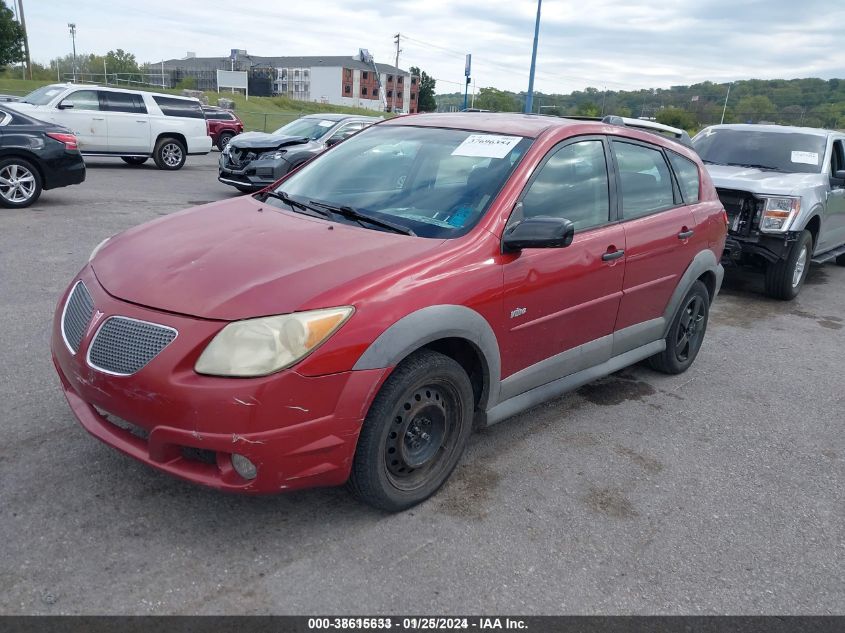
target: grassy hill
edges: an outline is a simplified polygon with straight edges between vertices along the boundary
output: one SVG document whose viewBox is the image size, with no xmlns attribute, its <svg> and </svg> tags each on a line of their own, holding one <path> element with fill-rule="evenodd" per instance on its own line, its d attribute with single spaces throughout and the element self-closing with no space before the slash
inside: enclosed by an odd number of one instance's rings
<svg viewBox="0 0 845 633">
<path fill-rule="evenodd" d="M 232 94 L 224 91 L 219 94 L 215 92 L 205 92 L 210 104 L 215 105 L 219 96 L 235 101 L 235 111 L 243 121 L 247 130 L 271 131 L 303 115 L 323 112 L 392 116 L 388 113 L 379 113 L 371 110 L 295 100 L 284 97 L 251 97 L 247 100 L 242 94 Z M 0 78 L 0 93 L 7 94 L 23 95 L 37 88 L 55 82 L 4 78 Z M 153 91 L 181 94 L 181 90 L 167 90 L 148 88 Z"/>
</svg>

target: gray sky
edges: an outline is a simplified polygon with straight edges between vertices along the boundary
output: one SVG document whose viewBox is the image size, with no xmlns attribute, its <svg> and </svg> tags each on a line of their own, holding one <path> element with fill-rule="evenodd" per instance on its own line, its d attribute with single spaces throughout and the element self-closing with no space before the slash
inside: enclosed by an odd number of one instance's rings
<svg viewBox="0 0 845 633">
<path fill-rule="evenodd" d="M 438 79 L 437 92 L 462 91 L 463 54 L 473 54 L 473 75 L 478 87 L 491 86 L 515 91 L 526 90 L 536 7 L 535 0 L 310 0 L 251 0 L 247 2 L 208 0 L 24 0 L 32 58 L 42 63 L 72 50 L 67 22 L 77 23 L 77 51 L 100 53 L 119 47 L 134 53 L 140 62 L 183 57 L 190 50 L 201 56 L 223 56 L 236 47 L 257 55 L 352 55 L 360 48 L 368 48 L 380 63 L 394 61 L 393 34 L 403 33 L 400 67 L 418 66 Z M 723 81 L 746 78 L 845 77 L 845 2 L 837 0 L 579 0 L 545 0 L 543 8 L 535 88 L 540 91 L 565 93 L 588 86 L 611 89 L 662 87 L 708 80 Z"/>
</svg>

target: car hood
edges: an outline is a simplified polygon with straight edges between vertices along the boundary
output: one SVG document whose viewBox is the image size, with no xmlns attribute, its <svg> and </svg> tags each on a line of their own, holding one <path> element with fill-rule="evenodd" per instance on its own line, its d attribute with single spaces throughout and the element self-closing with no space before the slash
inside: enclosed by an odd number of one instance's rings
<svg viewBox="0 0 845 633">
<path fill-rule="evenodd" d="M 108 241 L 91 262 L 97 279 L 109 294 L 129 302 L 157 309 L 209 319 L 232 320 L 294 312 L 299 310 L 355 304 L 354 282 L 388 271 L 393 272 L 441 245 L 443 241 L 389 233 L 325 221 L 264 204 L 246 196 L 189 209 L 128 230 Z"/>
<path fill-rule="evenodd" d="M 720 165 L 706 165 L 708 171 L 715 186 L 719 188 L 739 190 L 751 193 L 766 194 L 799 195 L 801 192 L 821 184 L 825 178 L 820 174 L 792 173 L 786 173 L 743 167 Z"/>
<path fill-rule="evenodd" d="M 310 138 L 257 132 L 247 132 L 236 136 L 229 143 L 231 147 L 241 149 L 270 149 L 293 145 L 300 145 L 307 144 L 311 142 Z"/>
</svg>

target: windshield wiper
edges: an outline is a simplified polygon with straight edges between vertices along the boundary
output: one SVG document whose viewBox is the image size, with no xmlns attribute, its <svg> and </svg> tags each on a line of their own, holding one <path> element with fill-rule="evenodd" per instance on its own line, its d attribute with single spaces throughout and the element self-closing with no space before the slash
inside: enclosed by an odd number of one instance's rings
<svg viewBox="0 0 845 633">
<path fill-rule="evenodd" d="M 726 163 L 726 165 L 733 166 L 762 169 L 766 170 L 779 171 L 783 171 L 776 167 L 761 164 L 745 163 Z"/>
<path fill-rule="evenodd" d="M 361 212 L 349 206 L 342 205 L 338 206 L 311 200 L 309 204 L 326 210 L 330 212 L 356 221 L 360 224 L 364 222 L 377 226 L 388 229 L 394 232 L 412 236 L 417 236 L 410 228 L 385 220 L 379 219 Z"/>
<path fill-rule="evenodd" d="M 265 200 L 270 197 L 281 200 L 285 204 L 291 208 L 294 212 L 304 212 L 304 214 L 316 217 L 330 218 L 330 214 L 325 211 L 290 197 L 286 192 L 282 191 L 269 190 L 263 193 Z"/>
</svg>

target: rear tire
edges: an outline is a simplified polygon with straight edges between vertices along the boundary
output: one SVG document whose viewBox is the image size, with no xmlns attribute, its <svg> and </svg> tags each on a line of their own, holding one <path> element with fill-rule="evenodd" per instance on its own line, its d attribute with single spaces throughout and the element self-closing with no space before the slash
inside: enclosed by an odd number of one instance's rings
<svg viewBox="0 0 845 633">
<path fill-rule="evenodd" d="M 0 206 L 14 209 L 27 207 L 35 203 L 41 195 L 42 189 L 42 181 L 39 171 L 28 161 L 21 158 L 12 157 L 0 161 Z"/>
<path fill-rule="evenodd" d="M 217 147 L 221 152 L 234 136 L 231 132 L 222 132 L 218 138 Z"/>
<path fill-rule="evenodd" d="M 158 140 L 156 144 L 153 157 L 156 164 L 159 169 L 168 170 L 178 170 L 185 164 L 186 158 L 186 148 L 182 142 L 174 138 L 165 137 Z"/>
<path fill-rule="evenodd" d="M 436 492 L 449 477 L 460 459 L 471 433 L 474 403 L 472 386 L 466 373 L 458 363 L 449 357 L 429 350 L 420 350 L 398 365 L 379 391 L 362 426 L 347 487 L 358 499 L 379 509 L 395 512 L 409 508 L 423 501 Z"/>
<path fill-rule="evenodd" d="M 138 157 L 124 156 L 120 158 L 126 163 L 133 166 L 143 165 L 148 159 L 148 157 Z"/>
<path fill-rule="evenodd" d="M 845 254 L 836 257 L 835 263 L 840 266 L 845 266 Z"/>
<path fill-rule="evenodd" d="M 673 318 L 669 331 L 666 337 L 666 349 L 662 352 L 649 358 L 647 363 L 655 370 L 668 374 L 681 374 L 691 366 L 700 350 L 705 335 L 709 317 L 710 298 L 706 287 L 703 282 L 696 280 L 682 302 L 681 307 Z"/>
<path fill-rule="evenodd" d="M 765 274 L 765 291 L 768 296 L 782 300 L 792 300 L 798 295 L 808 274 L 813 250 L 813 242 L 812 235 L 809 231 L 804 230 L 797 241 L 793 244 L 786 258 L 774 263 L 768 263 Z"/>
</svg>

